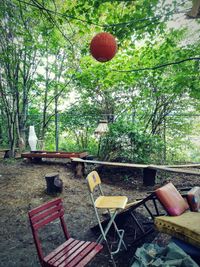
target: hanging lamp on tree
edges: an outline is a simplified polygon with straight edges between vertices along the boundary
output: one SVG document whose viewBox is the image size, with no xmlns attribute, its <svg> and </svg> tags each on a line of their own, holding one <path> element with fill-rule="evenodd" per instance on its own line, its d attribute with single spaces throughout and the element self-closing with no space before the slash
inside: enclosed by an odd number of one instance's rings
<svg viewBox="0 0 200 267">
<path fill-rule="evenodd" d="M 109 33 L 105 32 L 101 32 L 103 33 L 99 33 L 95 36 L 93 38 L 90 44 L 90 51 L 92 55 L 97 61 L 104 62 L 111 60 L 115 55 L 117 51 L 117 44 L 115 39 L 113 35 Z"/>
</svg>

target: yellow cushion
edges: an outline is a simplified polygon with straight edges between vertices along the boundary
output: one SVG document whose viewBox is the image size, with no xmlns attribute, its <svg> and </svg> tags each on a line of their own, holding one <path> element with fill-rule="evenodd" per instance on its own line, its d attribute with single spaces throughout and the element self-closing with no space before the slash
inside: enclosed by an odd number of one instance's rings
<svg viewBox="0 0 200 267">
<path fill-rule="evenodd" d="M 194 245 L 198 247 L 200 247 L 200 212 L 194 212 L 188 211 L 178 216 L 160 216 L 155 218 L 155 222 L 154 222 L 156 227 L 159 231 L 176 237 L 184 241 Z"/>
</svg>

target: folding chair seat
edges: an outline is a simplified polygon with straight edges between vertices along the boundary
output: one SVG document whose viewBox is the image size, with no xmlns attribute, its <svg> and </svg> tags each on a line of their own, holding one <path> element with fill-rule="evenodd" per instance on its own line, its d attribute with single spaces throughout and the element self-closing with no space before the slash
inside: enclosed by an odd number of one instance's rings
<svg viewBox="0 0 200 267">
<path fill-rule="evenodd" d="M 64 219 L 64 209 L 62 200 L 60 198 L 44 204 L 28 212 L 31 227 L 34 240 L 39 258 L 42 267 L 72 267 L 76 266 L 80 267 L 84 266 L 92 260 L 96 254 L 102 250 L 103 246 L 95 242 L 83 241 L 77 240 L 70 237 Z M 52 222 L 59 219 L 66 241 L 47 255 L 45 257 L 43 253 L 41 242 L 39 238 L 39 229 Z"/>
<path fill-rule="evenodd" d="M 104 240 L 106 243 L 109 252 L 110 252 L 112 260 L 114 261 L 113 256 L 114 254 L 118 253 L 120 249 L 123 246 L 126 250 L 126 246 L 123 239 L 124 234 L 124 230 L 123 229 L 119 229 L 115 221 L 116 216 L 119 210 L 123 210 L 126 206 L 128 200 L 126 196 L 105 196 L 102 189 L 101 184 L 101 180 L 97 172 L 95 171 L 91 171 L 93 172 L 89 173 L 86 179 L 88 184 L 91 199 L 95 212 L 95 213 L 101 233 L 101 234 L 96 242 L 100 243 Z M 108 241 L 107 236 L 108 233 L 112 226 L 113 227 L 114 227 L 116 234 L 118 238 L 117 247 L 114 251 L 111 250 L 111 246 Z M 107 209 L 109 216 L 109 220 L 105 228 L 102 226 L 100 216 L 98 212 L 98 211 L 103 209 Z M 95 200 L 95 196 L 96 189 L 100 194 Z"/>
</svg>

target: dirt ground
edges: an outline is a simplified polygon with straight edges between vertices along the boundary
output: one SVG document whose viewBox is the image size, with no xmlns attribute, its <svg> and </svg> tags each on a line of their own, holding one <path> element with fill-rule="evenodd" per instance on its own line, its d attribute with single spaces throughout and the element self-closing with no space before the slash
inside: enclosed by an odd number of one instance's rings
<svg viewBox="0 0 200 267">
<path fill-rule="evenodd" d="M 88 192 L 87 185 L 84 179 L 75 179 L 69 162 L 64 162 L 46 161 L 42 163 L 28 163 L 20 159 L 12 161 L 8 160 L 0 159 L 0 195 L 1 193 L 0 203 L 0 267 L 23 267 L 40 266 L 32 236 L 27 215 L 27 212 L 31 209 L 58 196 L 64 200 L 65 212 L 65 219 L 71 236 L 79 239 L 90 240 L 94 240 L 97 238 L 89 228 L 97 224 L 96 220 L 89 196 Z M 144 187 L 142 184 L 141 171 L 123 171 L 116 169 L 104 169 L 100 171 L 102 179 L 105 194 L 116 195 L 126 195 L 131 202 L 138 198 L 142 198 L 148 194 L 148 192 L 154 190 L 156 187 Z M 155 186 L 157 187 L 162 183 L 168 180 L 172 180 L 175 185 L 179 187 L 188 187 L 196 185 L 200 186 L 200 180 L 198 176 L 163 174 L 161 172 L 159 183 Z M 63 182 L 63 192 L 56 196 L 50 196 L 45 193 L 46 186 L 45 175 L 54 172 L 58 173 Z M 63 237 L 58 234 L 59 230 L 56 225 L 52 225 L 42 235 L 47 238 L 44 248 L 47 253 L 53 246 L 57 246 L 62 241 Z M 117 266 L 129 266 L 133 259 L 134 252 L 136 248 L 130 246 L 127 252 L 120 252 L 116 258 Z M 102 253 L 97 256 L 90 266 L 104 267 L 109 266 L 109 257 L 105 249 Z M 153 240 L 159 240 L 160 237 L 154 234 L 142 242 L 150 242 Z M 141 246 L 141 243 L 136 245 Z"/>
</svg>

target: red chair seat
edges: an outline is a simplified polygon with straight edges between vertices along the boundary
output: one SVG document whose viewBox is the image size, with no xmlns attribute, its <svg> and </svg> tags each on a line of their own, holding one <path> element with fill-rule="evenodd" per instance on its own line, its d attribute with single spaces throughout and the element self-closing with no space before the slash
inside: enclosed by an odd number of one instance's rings
<svg viewBox="0 0 200 267">
<path fill-rule="evenodd" d="M 81 241 L 70 238 L 44 258 L 45 266 L 47 266 L 70 267 L 77 266 L 79 267 L 84 266 L 102 249 L 102 245 L 92 242 Z"/>
</svg>

